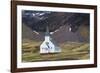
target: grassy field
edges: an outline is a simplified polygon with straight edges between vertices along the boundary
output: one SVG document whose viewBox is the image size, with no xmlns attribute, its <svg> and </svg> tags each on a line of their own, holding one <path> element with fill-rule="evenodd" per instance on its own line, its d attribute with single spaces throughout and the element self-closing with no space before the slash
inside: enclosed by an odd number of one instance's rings
<svg viewBox="0 0 100 73">
<path fill-rule="evenodd" d="M 28 40 L 27 40 L 23 42 L 22 49 L 22 60 L 23 62 L 27 62 L 42 61 L 47 61 L 62 60 L 78 60 L 89 59 L 89 43 L 85 43 L 73 42 L 69 42 L 63 43 L 59 45 L 61 48 L 62 53 L 61 51 L 61 53 L 51 54 L 45 54 L 41 55 L 39 52 L 39 47 L 41 43 L 41 42 L 32 41 Z"/>
</svg>

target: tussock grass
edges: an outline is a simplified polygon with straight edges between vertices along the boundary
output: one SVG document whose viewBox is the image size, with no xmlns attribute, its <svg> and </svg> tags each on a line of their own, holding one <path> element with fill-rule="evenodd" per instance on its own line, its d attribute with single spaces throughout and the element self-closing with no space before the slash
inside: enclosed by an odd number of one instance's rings
<svg viewBox="0 0 100 73">
<path fill-rule="evenodd" d="M 61 53 L 50 54 L 46 54 L 42 55 L 39 53 L 40 47 L 39 49 L 41 42 L 40 40 L 40 42 L 27 40 L 28 41 L 23 42 L 22 45 L 22 60 L 23 62 L 27 62 L 42 61 L 47 61 L 62 60 L 80 60 L 89 59 L 89 43 L 85 43 L 73 42 L 68 42 L 60 44 L 59 44 L 61 48 L 62 53 L 61 51 Z"/>
</svg>

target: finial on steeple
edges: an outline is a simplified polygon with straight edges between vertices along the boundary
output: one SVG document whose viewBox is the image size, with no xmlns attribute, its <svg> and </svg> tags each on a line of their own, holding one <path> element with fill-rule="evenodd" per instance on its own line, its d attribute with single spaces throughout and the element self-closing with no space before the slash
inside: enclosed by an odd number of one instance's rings
<svg viewBox="0 0 100 73">
<path fill-rule="evenodd" d="M 46 27 L 46 33 L 44 34 L 49 35 L 50 34 L 49 31 L 49 29 L 47 25 Z"/>
</svg>

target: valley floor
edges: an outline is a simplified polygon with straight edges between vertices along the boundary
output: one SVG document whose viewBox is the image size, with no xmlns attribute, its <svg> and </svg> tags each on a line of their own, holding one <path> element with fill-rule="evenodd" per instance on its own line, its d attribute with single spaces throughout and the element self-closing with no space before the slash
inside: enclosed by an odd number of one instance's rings
<svg viewBox="0 0 100 73">
<path fill-rule="evenodd" d="M 39 52 L 40 48 L 39 50 L 40 45 L 42 42 L 29 41 L 29 40 L 25 42 L 23 42 L 22 49 L 22 62 L 33 62 L 37 61 L 35 62 L 40 61 L 47 61 L 62 60 L 82 60 L 89 59 L 90 56 L 89 55 L 90 50 L 89 49 L 89 43 L 85 43 L 73 42 L 67 42 L 60 44 L 59 45 L 61 49 L 62 52 L 61 53 L 49 54 L 40 54 Z"/>
</svg>

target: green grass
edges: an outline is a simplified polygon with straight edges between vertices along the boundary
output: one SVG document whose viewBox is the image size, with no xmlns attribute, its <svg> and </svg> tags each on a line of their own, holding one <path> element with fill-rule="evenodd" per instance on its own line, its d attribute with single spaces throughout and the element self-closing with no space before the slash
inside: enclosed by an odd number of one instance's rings
<svg viewBox="0 0 100 73">
<path fill-rule="evenodd" d="M 22 60 L 23 62 L 27 62 L 42 61 L 47 61 L 62 60 L 80 60 L 89 59 L 89 43 L 85 43 L 73 42 L 69 42 L 63 43 L 59 45 L 61 48 L 61 53 L 49 54 L 45 54 L 43 55 L 39 53 L 39 49 L 40 51 L 39 47 L 41 43 L 42 42 L 39 42 L 27 40 L 28 41 L 25 41 L 21 44 L 23 44 L 22 47 Z"/>
</svg>

